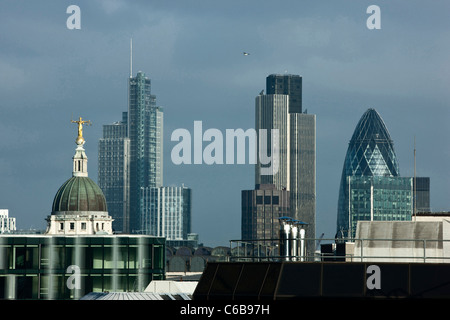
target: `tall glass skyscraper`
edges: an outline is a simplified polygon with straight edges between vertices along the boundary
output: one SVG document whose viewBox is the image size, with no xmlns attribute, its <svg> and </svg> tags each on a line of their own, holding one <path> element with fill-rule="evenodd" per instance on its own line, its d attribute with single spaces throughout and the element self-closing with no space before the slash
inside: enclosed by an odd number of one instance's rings
<svg viewBox="0 0 450 320">
<path fill-rule="evenodd" d="M 141 188 L 160 187 L 163 183 L 163 108 L 156 105 L 156 97 L 151 94 L 151 80 L 142 72 L 138 72 L 134 78 L 130 73 L 128 88 L 128 111 L 123 113 L 123 121 L 103 126 L 103 137 L 99 142 L 99 186 L 104 191 L 110 213 L 114 219 L 114 228 L 117 232 L 130 233 L 142 233 L 141 200 Z"/>
<path fill-rule="evenodd" d="M 171 240 L 187 240 L 187 234 L 191 232 L 191 189 L 183 187 L 163 187 L 163 108 L 156 105 L 156 97 L 151 92 L 151 81 L 144 73 L 139 71 L 134 78 L 130 72 L 128 87 L 128 112 L 123 112 L 122 121 L 103 126 L 103 137 L 99 141 L 99 185 L 105 195 L 110 215 L 114 218 L 113 227 L 115 232 L 165 236 Z"/>
<path fill-rule="evenodd" d="M 392 140 L 383 120 L 375 109 L 368 109 L 362 116 L 357 125 L 350 141 L 344 163 L 341 179 L 338 202 L 337 225 L 337 237 L 355 237 L 357 220 L 410 220 L 412 209 L 412 178 L 400 178 L 399 167 Z"/>
<path fill-rule="evenodd" d="M 151 80 L 142 72 L 138 72 L 135 78 L 130 77 L 129 82 L 128 130 L 128 136 L 130 140 L 130 230 L 132 233 L 142 231 L 141 221 L 140 202 L 141 188 L 152 187 L 160 187 L 163 183 L 163 111 L 162 107 L 156 106 L 156 97 L 151 94 Z"/>
</svg>

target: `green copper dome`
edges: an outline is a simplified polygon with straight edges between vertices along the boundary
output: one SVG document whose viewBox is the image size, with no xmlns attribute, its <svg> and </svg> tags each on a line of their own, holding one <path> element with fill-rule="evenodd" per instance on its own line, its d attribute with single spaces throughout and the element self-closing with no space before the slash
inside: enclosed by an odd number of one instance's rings
<svg viewBox="0 0 450 320">
<path fill-rule="evenodd" d="M 52 214 L 57 214 L 58 212 L 79 211 L 91 211 L 106 212 L 107 210 L 106 200 L 102 191 L 94 181 L 88 177 L 84 176 L 74 176 L 67 180 L 60 188 L 56 194 L 53 203 L 52 210 Z"/>
</svg>

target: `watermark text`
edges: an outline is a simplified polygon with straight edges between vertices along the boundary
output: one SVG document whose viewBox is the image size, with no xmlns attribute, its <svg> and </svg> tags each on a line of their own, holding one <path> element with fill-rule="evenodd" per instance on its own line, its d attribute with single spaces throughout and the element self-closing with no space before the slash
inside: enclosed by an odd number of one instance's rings
<svg viewBox="0 0 450 320">
<path fill-rule="evenodd" d="M 203 132 L 203 125 L 202 121 L 194 121 L 193 137 L 189 130 L 181 128 L 174 130 L 171 135 L 171 141 L 179 142 L 173 148 L 171 154 L 171 159 L 173 163 L 177 165 L 184 164 L 245 164 L 248 157 L 248 164 L 257 164 L 258 158 L 261 165 L 261 175 L 273 175 L 277 173 L 279 168 L 279 129 L 261 129 L 257 131 L 254 129 L 225 129 L 225 136 L 220 129 L 210 128 Z M 204 148 L 203 144 L 204 142 L 209 142 Z"/>
</svg>

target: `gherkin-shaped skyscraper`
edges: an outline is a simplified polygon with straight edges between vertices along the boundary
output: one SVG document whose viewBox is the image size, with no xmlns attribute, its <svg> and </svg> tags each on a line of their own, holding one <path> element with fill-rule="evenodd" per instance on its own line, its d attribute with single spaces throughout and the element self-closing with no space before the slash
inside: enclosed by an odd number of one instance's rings
<svg viewBox="0 0 450 320">
<path fill-rule="evenodd" d="M 375 109 L 368 109 L 363 115 L 357 125 L 350 141 L 345 160 L 343 171 L 343 177 L 351 175 L 360 176 L 399 176 L 399 168 L 394 150 L 393 143 L 384 122 Z"/>
<path fill-rule="evenodd" d="M 358 190 L 362 190 L 364 184 L 368 184 L 366 189 L 369 194 L 373 188 L 374 181 L 381 181 L 385 184 L 398 184 L 399 180 L 394 177 L 399 177 L 399 168 L 393 146 L 393 142 L 387 129 L 382 119 L 375 109 L 368 109 L 360 119 L 350 140 L 344 163 L 341 180 L 339 193 L 337 223 L 337 237 L 346 237 L 354 235 L 356 222 L 358 218 L 356 215 L 360 215 L 361 220 L 366 220 L 363 216 L 364 210 L 360 207 L 356 213 L 351 209 L 359 204 L 352 197 L 356 184 Z M 371 198 L 363 205 L 367 207 L 367 216 L 373 215 L 373 198 Z M 409 181 L 400 181 L 408 185 Z"/>
</svg>

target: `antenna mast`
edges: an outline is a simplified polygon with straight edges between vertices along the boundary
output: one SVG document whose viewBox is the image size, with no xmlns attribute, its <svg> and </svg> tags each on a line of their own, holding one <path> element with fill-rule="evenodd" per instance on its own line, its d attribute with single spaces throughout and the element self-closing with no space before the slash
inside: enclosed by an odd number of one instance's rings
<svg viewBox="0 0 450 320">
<path fill-rule="evenodd" d="M 414 198 L 413 207 L 413 212 L 414 218 L 416 215 L 416 140 L 414 135 L 414 191 L 413 200 Z"/>
<path fill-rule="evenodd" d="M 130 78 L 132 78 L 132 37 L 130 40 Z"/>
</svg>

